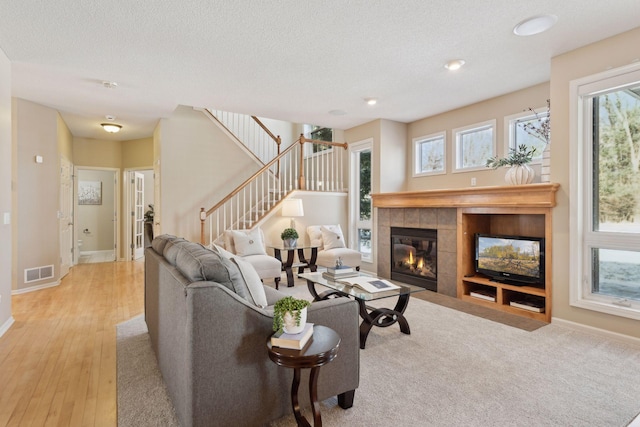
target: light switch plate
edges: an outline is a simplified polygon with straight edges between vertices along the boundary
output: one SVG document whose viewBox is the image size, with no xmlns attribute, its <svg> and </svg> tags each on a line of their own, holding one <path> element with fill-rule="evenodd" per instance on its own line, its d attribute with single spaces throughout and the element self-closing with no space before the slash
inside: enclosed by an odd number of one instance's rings
<svg viewBox="0 0 640 427">
<path fill-rule="evenodd" d="M 4 212 L 3 217 L 3 224 L 6 225 L 10 224 L 11 216 L 10 212 Z"/>
</svg>

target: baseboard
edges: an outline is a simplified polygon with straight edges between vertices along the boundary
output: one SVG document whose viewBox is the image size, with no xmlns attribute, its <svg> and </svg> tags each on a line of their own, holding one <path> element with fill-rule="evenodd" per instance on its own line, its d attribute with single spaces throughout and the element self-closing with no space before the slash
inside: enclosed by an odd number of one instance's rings
<svg viewBox="0 0 640 427">
<path fill-rule="evenodd" d="M 12 326 L 15 321 L 13 317 L 11 315 L 8 320 L 1 326 L 0 327 L 0 337 L 2 337 L 7 330 Z"/>
<path fill-rule="evenodd" d="M 57 286 L 60 284 L 60 280 L 57 280 L 57 281 L 49 283 L 34 286 L 26 288 L 16 290 L 12 290 L 12 295 L 17 295 L 44 289 Z"/>
<path fill-rule="evenodd" d="M 590 326 L 577 323 L 563 319 L 553 317 L 551 323 L 556 324 L 574 329 L 591 333 L 604 337 L 614 339 L 626 343 L 635 345 L 640 346 L 640 338 L 630 336 Z"/>
</svg>

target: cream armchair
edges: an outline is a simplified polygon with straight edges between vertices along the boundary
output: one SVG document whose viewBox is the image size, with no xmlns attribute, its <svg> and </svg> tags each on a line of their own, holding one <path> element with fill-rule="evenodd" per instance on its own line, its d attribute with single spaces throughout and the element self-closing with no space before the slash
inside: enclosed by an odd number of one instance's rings
<svg viewBox="0 0 640 427">
<path fill-rule="evenodd" d="M 318 246 L 318 252 L 316 265 L 326 267 L 330 267 L 335 266 L 338 259 L 341 259 L 344 265 L 355 268 L 359 271 L 362 257 L 360 252 L 347 247 L 340 225 L 337 225 L 313 225 L 307 227 L 307 232 L 311 246 Z"/>
<path fill-rule="evenodd" d="M 234 256 L 238 256 L 250 263 L 254 268 L 262 281 L 273 279 L 277 290 L 281 279 L 282 263 L 274 257 L 267 254 L 264 241 L 264 234 L 259 227 L 252 230 L 228 230 L 218 239 L 214 243 L 217 247 L 229 252 L 229 257 Z"/>
</svg>

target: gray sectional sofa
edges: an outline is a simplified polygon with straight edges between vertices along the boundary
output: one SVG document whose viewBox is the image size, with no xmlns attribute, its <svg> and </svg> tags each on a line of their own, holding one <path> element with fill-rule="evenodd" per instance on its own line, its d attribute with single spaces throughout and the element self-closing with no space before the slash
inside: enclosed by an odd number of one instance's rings
<svg viewBox="0 0 640 427">
<path fill-rule="evenodd" d="M 266 343 L 272 332 L 272 305 L 284 295 L 272 288 L 264 286 L 268 307 L 257 307 L 244 286 L 242 275 L 237 266 L 223 256 L 198 244 L 171 236 L 163 235 L 155 238 L 145 253 L 145 316 L 156 357 L 181 426 L 260 426 L 291 412 L 290 389 L 293 375 L 292 370 L 277 366 L 268 357 Z M 308 321 L 330 327 L 340 335 L 341 341 L 337 358 L 321 369 L 318 384 L 318 398 L 322 400 L 337 395 L 340 406 L 347 408 L 353 404 L 354 394 L 359 382 L 359 364 L 358 307 L 355 301 L 343 298 L 313 303 L 308 310 Z M 299 388 L 302 405 L 308 405 L 307 372 L 303 372 L 303 382 Z"/>
</svg>

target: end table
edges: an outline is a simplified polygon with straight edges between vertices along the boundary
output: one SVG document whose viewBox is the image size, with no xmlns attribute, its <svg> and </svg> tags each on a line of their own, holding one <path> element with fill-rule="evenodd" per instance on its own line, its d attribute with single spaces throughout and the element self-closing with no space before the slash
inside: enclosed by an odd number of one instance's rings
<svg viewBox="0 0 640 427">
<path fill-rule="evenodd" d="M 319 325 L 314 325 L 313 335 L 309 342 L 302 350 L 291 349 L 271 346 L 270 337 L 267 342 L 268 353 L 271 360 L 280 366 L 294 369 L 294 373 L 291 391 L 291 400 L 293 410 L 298 426 L 310 427 L 311 426 L 301 412 L 298 397 L 301 369 L 310 367 L 309 390 L 315 427 L 322 427 L 320 406 L 317 400 L 317 383 L 320 367 L 331 362 L 336 357 L 340 341 L 339 335 L 330 328 Z"/>
</svg>

